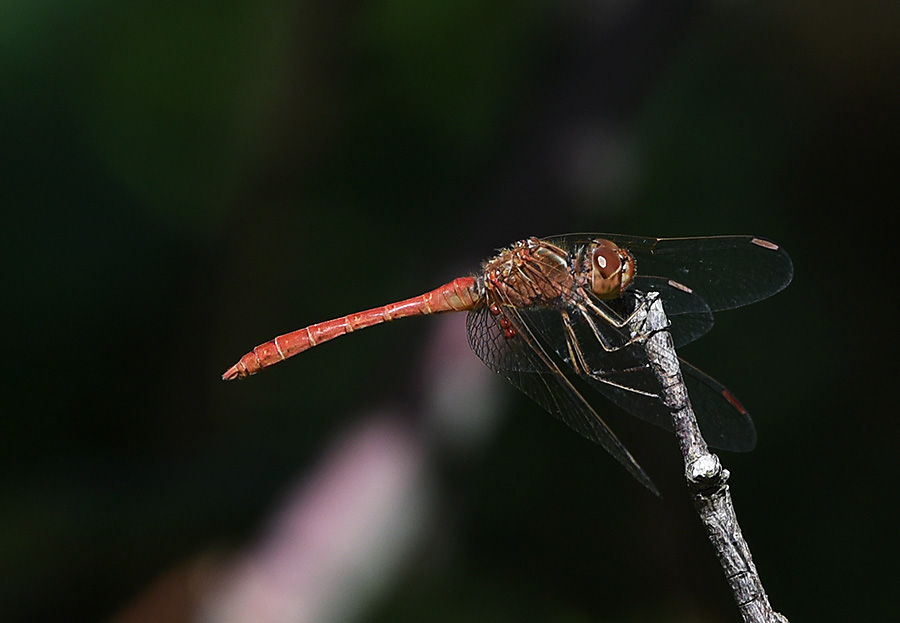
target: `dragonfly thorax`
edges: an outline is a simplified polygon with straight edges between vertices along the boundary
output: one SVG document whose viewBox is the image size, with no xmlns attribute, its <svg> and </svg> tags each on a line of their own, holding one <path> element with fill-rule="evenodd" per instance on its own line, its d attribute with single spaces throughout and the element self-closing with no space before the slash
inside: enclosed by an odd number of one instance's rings
<svg viewBox="0 0 900 623">
<path fill-rule="evenodd" d="M 489 301 L 519 307 L 525 307 L 537 304 L 551 304 L 570 295 L 575 284 L 575 279 L 567 252 L 556 246 L 534 237 L 518 242 L 508 248 L 501 250 L 499 254 L 484 264 L 481 279 Z"/>
</svg>

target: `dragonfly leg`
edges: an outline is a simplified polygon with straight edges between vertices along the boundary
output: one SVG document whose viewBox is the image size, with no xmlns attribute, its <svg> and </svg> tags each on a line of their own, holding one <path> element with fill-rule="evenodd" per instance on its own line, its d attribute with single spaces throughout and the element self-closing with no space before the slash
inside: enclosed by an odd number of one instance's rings
<svg viewBox="0 0 900 623">
<path fill-rule="evenodd" d="M 617 345 L 608 345 L 597 326 L 594 316 L 599 316 L 612 326 L 621 329 L 628 325 L 634 327 L 636 318 L 646 315 L 649 308 L 647 302 L 641 298 L 634 311 L 623 320 L 597 304 L 580 289 L 579 291 L 582 295 L 582 299 L 577 307 L 603 348 L 608 352 L 613 352 L 629 346 L 644 339 L 650 335 L 642 331 L 630 330 L 631 336 L 629 340 L 623 344 Z"/>
<path fill-rule="evenodd" d="M 593 380 L 630 393 L 639 395 L 654 399 L 660 398 L 658 393 L 647 391 L 621 383 L 616 382 L 598 373 L 589 373 L 588 374 Z M 621 373 L 638 372 L 648 367 L 643 366 L 619 370 L 617 372 Z"/>
<path fill-rule="evenodd" d="M 590 369 L 578 344 L 570 316 L 566 310 L 562 310 L 561 314 L 566 335 L 566 342 L 571 364 L 576 373 L 590 375 Z"/>
<path fill-rule="evenodd" d="M 584 308 L 579 306 L 579 312 L 582 316 L 587 324 L 590 328 L 594 336 L 606 353 L 615 352 L 628 347 L 644 338 L 644 334 L 636 333 L 632 335 L 627 341 L 621 344 L 612 344 L 608 343 L 608 338 L 602 334 L 598 327 L 592 314 Z"/>
<path fill-rule="evenodd" d="M 594 313 L 601 317 L 610 324 L 618 328 L 622 328 L 631 323 L 640 314 L 645 314 L 648 308 L 646 301 L 642 301 L 628 317 L 621 319 L 595 304 L 591 298 L 586 292 L 583 287 L 579 287 L 578 292 L 581 296 L 582 302 Z"/>
<path fill-rule="evenodd" d="M 566 310 L 562 310 L 563 325 L 565 329 L 567 346 L 572 367 L 576 373 L 589 377 L 597 381 L 624 391 L 655 399 L 659 397 L 656 393 L 646 391 L 621 383 L 612 380 L 601 371 L 591 369 L 578 342 L 569 314 Z M 627 347 L 637 341 L 641 336 L 634 337 L 627 343 L 620 346 L 607 346 L 602 335 L 600 335 L 591 318 L 584 309 L 580 309 L 582 313 L 594 332 L 595 336 L 606 351 L 611 352 Z M 647 368 L 647 364 L 618 370 L 617 373 L 626 373 L 639 372 Z"/>
</svg>

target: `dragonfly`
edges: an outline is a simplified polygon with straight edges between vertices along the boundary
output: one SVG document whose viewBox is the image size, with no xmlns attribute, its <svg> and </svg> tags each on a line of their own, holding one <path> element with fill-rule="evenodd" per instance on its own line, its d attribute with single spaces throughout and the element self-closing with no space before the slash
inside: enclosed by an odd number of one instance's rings
<svg viewBox="0 0 900 623">
<path fill-rule="evenodd" d="M 658 292 L 670 324 L 668 329 L 677 348 L 704 336 L 714 325 L 713 312 L 737 308 L 768 298 L 788 286 L 794 273 L 789 255 L 774 242 L 754 236 L 726 236 L 663 238 L 610 234 L 568 234 L 517 241 L 483 263 L 477 274 L 460 277 L 422 295 L 309 326 L 274 338 L 252 349 L 222 375 L 224 380 L 243 378 L 329 340 L 374 325 L 411 316 L 467 311 L 467 335 L 470 346 L 485 365 L 577 432 L 602 446 L 649 490 L 659 493 L 639 464 L 583 394 L 593 389 L 636 417 L 672 431 L 671 413 L 661 399 L 664 390 L 649 364 L 641 342 L 648 337 L 632 326 L 647 293 Z M 725 386 L 682 359 L 681 368 L 700 428 L 710 446 L 724 450 L 749 451 L 756 445 L 756 431 L 748 412 Z"/>
</svg>

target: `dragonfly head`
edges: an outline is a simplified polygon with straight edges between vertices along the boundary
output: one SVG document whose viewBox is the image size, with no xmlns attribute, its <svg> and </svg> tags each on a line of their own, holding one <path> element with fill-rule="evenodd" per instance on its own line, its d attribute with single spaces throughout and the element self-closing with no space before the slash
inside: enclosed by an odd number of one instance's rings
<svg viewBox="0 0 900 623">
<path fill-rule="evenodd" d="M 631 254 L 626 250 L 619 247 L 610 240 L 597 238 L 593 241 L 588 250 L 591 266 L 591 290 L 599 298 L 605 300 L 613 299 L 621 296 L 633 279 L 635 274 L 635 261 Z"/>
</svg>

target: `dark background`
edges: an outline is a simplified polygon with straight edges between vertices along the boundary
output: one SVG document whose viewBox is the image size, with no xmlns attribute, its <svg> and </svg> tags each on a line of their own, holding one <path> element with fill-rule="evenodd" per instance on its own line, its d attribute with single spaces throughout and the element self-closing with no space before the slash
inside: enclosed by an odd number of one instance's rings
<svg viewBox="0 0 900 623">
<path fill-rule="evenodd" d="M 600 231 L 666 236 L 736 233 L 766 236 L 788 249 L 795 263 L 795 283 L 772 300 L 718 316 L 715 331 L 682 353 L 728 385 L 754 414 L 760 441 L 753 454 L 723 454 L 740 520 L 774 606 L 794 621 L 887 620 L 896 612 L 897 426 L 894 308 L 900 128 L 900 33 L 897 4 L 881 1 L 730 3 L 452 1 L 119 3 L 104 0 L 55 4 L 12 0 L 0 6 L 0 148 L 3 341 L 0 513 L 0 620 L 191 620 L 214 600 L 206 590 L 185 588 L 197 574 L 214 579 L 253 549 L 290 489 L 316 474 L 328 449 L 386 404 L 402 430 L 418 431 L 424 369 L 442 364 L 431 345 L 442 319 L 413 319 L 344 338 L 243 383 L 222 384 L 218 376 L 244 352 L 278 333 L 424 291 L 477 268 L 497 248 L 528 235 Z M 675 440 L 595 400 L 664 493 L 655 500 L 608 457 L 501 384 L 493 383 L 498 407 L 509 413 L 472 452 L 429 450 L 428 501 L 433 511 L 404 555 L 365 560 L 383 580 L 353 600 L 357 607 L 333 621 L 738 621 L 737 611 L 684 488 Z M 465 347 L 464 327 L 455 323 L 452 344 Z"/>
</svg>

